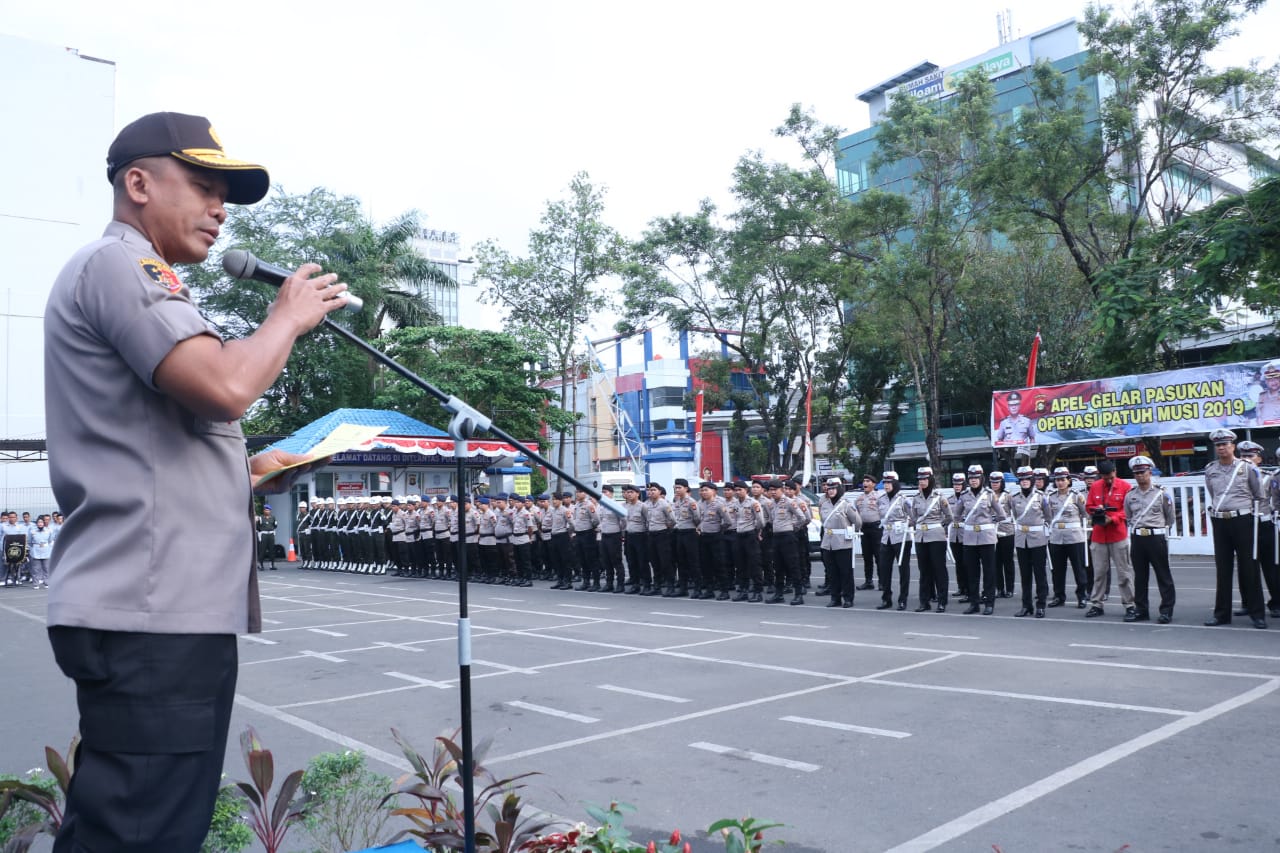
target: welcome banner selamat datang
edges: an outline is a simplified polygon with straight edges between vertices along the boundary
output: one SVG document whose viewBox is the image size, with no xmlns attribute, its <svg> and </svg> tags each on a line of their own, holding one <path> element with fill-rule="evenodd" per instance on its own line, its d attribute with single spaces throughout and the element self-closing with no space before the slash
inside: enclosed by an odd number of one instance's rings
<svg viewBox="0 0 1280 853">
<path fill-rule="evenodd" d="M 1227 364 L 993 392 L 991 431 L 993 447 L 1105 441 L 1146 436 L 1164 436 L 1208 432 L 1215 428 L 1258 427 L 1280 424 L 1280 359 Z"/>
</svg>

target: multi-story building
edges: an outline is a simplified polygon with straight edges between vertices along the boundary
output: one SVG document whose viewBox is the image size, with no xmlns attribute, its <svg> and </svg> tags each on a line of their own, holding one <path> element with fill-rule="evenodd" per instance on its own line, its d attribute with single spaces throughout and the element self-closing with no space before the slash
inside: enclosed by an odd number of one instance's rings
<svg viewBox="0 0 1280 853">
<path fill-rule="evenodd" d="M 414 244 L 419 252 L 434 264 L 454 282 L 454 286 L 433 283 L 426 286 L 423 291 L 445 324 L 473 328 L 497 329 L 492 321 L 487 321 L 480 302 L 480 288 L 474 280 L 472 261 L 468 258 L 460 258 L 462 244 L 456 232 L 438 229 L 422 228 Z"/>
<path fill-rule="evenodd" d="M 45 439 L 43 345 L 43 313 L 58 268 L 81 246 L 98 238 L 111 216 L 111 190 L 105 174 L 105 154 L 115 133 L 115 63 L 83 55 L 75 50 L 0 34 L 0 79 L 12 81 L 0 102 L 0 161 L 8 164 L 0 197 L 0 256 L 6 260 L 6 276 L 0 286 L 0 495 L 9 496 L 4 504 L 34 511 L 52 509 L 43 449 Z"/>
</svg>

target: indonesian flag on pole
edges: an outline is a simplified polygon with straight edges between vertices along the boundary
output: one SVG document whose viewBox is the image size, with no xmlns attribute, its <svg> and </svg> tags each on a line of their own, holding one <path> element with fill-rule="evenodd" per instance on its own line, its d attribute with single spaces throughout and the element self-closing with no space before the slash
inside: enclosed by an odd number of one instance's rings
<svg viewBox="0 0 1280 853">
<path fill-rule="evenodd" d="M 1038 356 L 1041 340 L 1040 330 L 1038 329 L 1033 341 L 1029 361 L 1025 387 L 1034 387 L 1036 383 L 1036 375 Z"/>
</svg>

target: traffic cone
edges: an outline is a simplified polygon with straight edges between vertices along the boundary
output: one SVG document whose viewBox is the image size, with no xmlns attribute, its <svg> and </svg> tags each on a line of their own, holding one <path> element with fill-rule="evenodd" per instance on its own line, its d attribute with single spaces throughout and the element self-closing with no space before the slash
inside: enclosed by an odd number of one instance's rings
<svg viewBox="0 0 1280 853">
<path fill-rule="evenodd" d="M 292 563 L 298 560 L 293 539 L 290 537 L 286 561 Z"/>
</svg>

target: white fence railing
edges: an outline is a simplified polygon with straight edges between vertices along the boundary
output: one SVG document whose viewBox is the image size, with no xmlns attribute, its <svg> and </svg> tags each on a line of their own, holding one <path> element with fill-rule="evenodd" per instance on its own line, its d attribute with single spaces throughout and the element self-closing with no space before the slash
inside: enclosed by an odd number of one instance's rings
<svg viewBox="0 0 1280 853">
<path fill-rule="evenodd" d="M 1176 516 L 1175 526 L 1169 544 L 1170 553 L 1178 555 L 1211 555 L 1213 551 L 1212 534 L 1207 513 L 1208 499 L 1202 475 L 1160 478 L 1157 482 L 1172 493 Z"/>
</svg>

